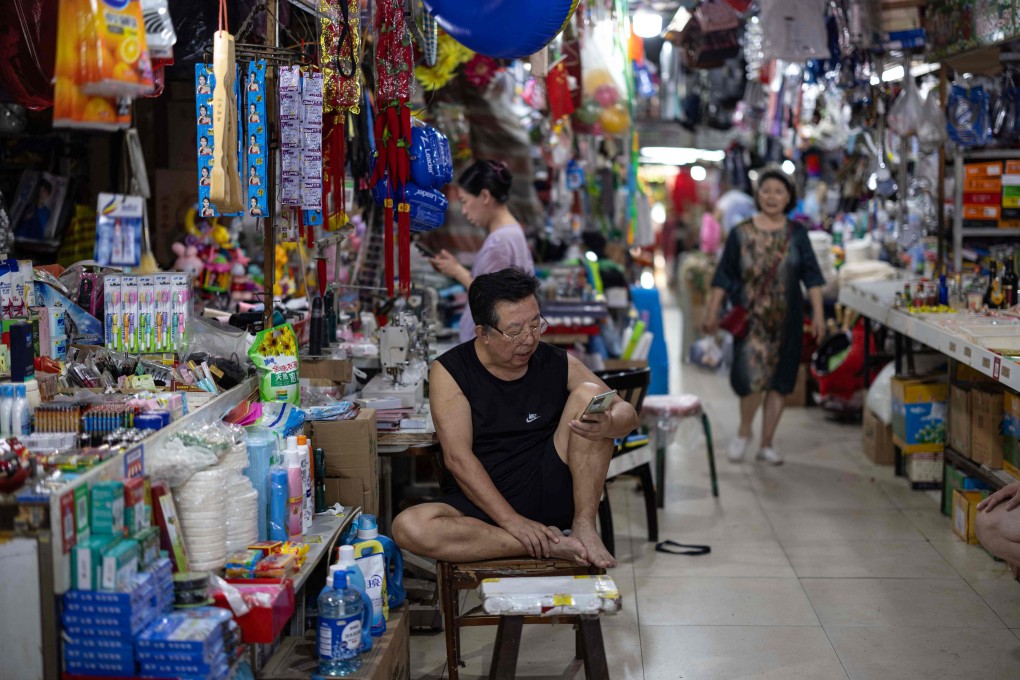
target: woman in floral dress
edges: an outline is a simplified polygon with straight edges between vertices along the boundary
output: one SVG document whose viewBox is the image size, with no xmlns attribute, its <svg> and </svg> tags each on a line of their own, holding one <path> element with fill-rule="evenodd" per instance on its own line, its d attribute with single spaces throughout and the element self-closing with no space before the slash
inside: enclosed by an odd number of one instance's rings
<svg viewBox="0 0 1020 680">
<path fill-rule="evenodd" d="M 795 388 L 802 346 L 804 301 L 801 284 L 807 289 L 812 309 L 812 332 L 820 341 L 825 332 L 822 288 L 824 282 L 805 227 L 788 220 L 786 216 L 796 204 L 796 190 L 790 178 L 779 169 L 761 172 L 756 200 L 758 212 L 731 230 L 712 282 L 712 290 L 702 327 L 705 332 L 714 333 L 718 328 L 719 314 L 724 296 L 747 309 L 748 335 L 734 341 L 734 357 L 731 373 L 731 386 L 740 398 L 740 425 L 737 437 L 729 444 L 728 457 L 733 462 L 742 462 L 751 438 L 751 426 L 757 410 L 764 404 L 761 442 L 757 458 L 776 465 L 784 461 L 773 445 L 773 438 L 783 411 L 786 396 Z"/>
</svg>

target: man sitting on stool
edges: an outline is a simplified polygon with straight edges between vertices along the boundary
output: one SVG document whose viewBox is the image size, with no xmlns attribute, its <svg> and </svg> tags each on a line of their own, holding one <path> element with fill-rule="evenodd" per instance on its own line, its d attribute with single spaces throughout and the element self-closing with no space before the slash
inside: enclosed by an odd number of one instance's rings
<svg viewBox="0 0 1020 680">
<path fill-rule="evenodd" d="M 1004 487 L 980 502 L 975 520 L 975 530 L 981 545 L 992 554 L 1006 561 L 1010 566 L 1014 579 L 1020 579 L 1020 509 L 1020 482 L 1015 482 Z"/>
<path fill-rule="evenodd" d="M 469 307 L 476 323 L 475 338 L 443 354 L 432 364 L 429 385 L 431 410 L 447 469 L 453 478 L 438 501 L 408 508 L 393 520 L 395 541 L 411 552 L 440 560 L 459 562 L 522 556 L 561 558 L 605 568 L 617 564 L 596 531 L 594 523 L 616 437 L 626 436 L 639 424 L 635 409 L 617 395 L 608 411 L 579 419 L 592 397 L 609 389 L 573 355 L 539 341 L 548 325 L 539 312 L 539 280 L 517 267 L 475 277 L 469 289 Z M 569 537 L 560 530 L 570 527 Z"/>
</svg>

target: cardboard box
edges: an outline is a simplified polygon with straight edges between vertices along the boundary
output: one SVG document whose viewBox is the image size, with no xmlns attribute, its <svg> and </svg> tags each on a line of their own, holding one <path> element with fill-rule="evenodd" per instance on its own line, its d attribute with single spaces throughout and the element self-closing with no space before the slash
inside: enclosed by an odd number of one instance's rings
<svg viewBox="0 0 1020 680">
<path fill-rule="evenodd" d="M 943 484 L 943 477 L 944 457 L 943 453 L 924 452 L 908 454 L 904 458 L 904 466 L 906 478 L 913 484 L 938 485 Z"/>
<path fill-rule="evenodd" d="M 972 412 L 971 429 L 971 459 L 992 469 L 1002 469 L 1004 456 L 1004 442 L 1001 432 L 1004 396 L 1002 391 L 993 389 L 989 386 L 982 386 L 971 391 L 971 408 Z"/>
<path fill-rule="evenodd" d="M 891 384 L 892 400 L 892 424 L 895 440 L 904 453 L 931 452 L 939 452 L 943 450 L 945 441 L 946 415 L 948 400 L 948 384 L 938 378 L 894 377 Z"/>
<path fill-rule="evenodd" d="M 362 479 L 370 483 L 372 489 L 378 489 L 378 439 L 376 415 L 375 409 L 361 409 L 356 419 L 341 421 L 311 421 L 306 423 L 305 431 L 312 443 L 312 448 L 323 448 L 325 456 L 326 477 L 340 477 L 350 479 Z"/>
<path fill-rule="evenodd" d="M 1020 396 L 1008 390 L 1004 395 L 1003 410 L 1004 411 L 1002 424 L 1004 469 L 1009 465 L 1015 469 L 1020 468 Z"/>
<path fill-rule="evenodd" d="M 953 502 L 952 523 L 954 533 L 964 541 L 970 544 L 979 544 L 975 531 L 974 526 L 977 509 L 977 504 L 981 501 L 985 494 L 980 491 L 969 491 L 953 490 Z"/>
<path fill-rule="evenodd" d="M 890 465 L 894 463 L 895 455 L 894 446 L 892 438 L 892 426 L 886 424 L 870 409 L 866 408 L 863 421 L 863 452 L 873 463 L 881 465 Z"/>
<path fill-rule="evenodd" d="M 347 479 L 326 477 L 325 482 L 325 499 L 328 506 L 338 503 L 345 506 L 357 507 L 361 506 L 364 513 L 378 515 L 378 494 L 376 489 L 368 488 L 364 481 L 360 479 Z"/>
<path fill-rule="evenodd" d="M 1003 163 L 1000 161 L 977 163 L 966 163 L 964 166 L 964 173 L 966 178 L 980 178 L 1001 176 L 1003 173 Z"/>
<path fill-rule="evenodd" d="M 1000 205 L 969 204 L 963 204 L 963 215 L 965 220 L 998 220 L 1000 216 Z"/>
<path fill-rule="evenodd" d="M 969 457 L 971 448 L 971 391 L 966 387 L 958 385 L 952 385 L 950 389 L 948 442 L 950 446 L 962 455 Z"/>
<path fill-rule="evenodd" d="M 985 193 L 1000 192 L 1002 188 L 1002 182 L 1000 178 L 977 177 L 965 177 L 963 189 L 965 193 Z"/>
<path fill-rule="evenodd" d="M 789 408 L 794 407 L 803 407 L 807 405 L 808 392 L 807 388 L 808 368 L 806 364 L 801 364 L 799 367 L 796 381 L 794 389 L 785 399 L 785 407 Z"/>
<path fill-rule="evenodd" d="M 351 360 L 301 358 L 299 370 L 299 378 L 303 381 L 308 380 L 312 385 L 325 383 L 339 385 L 345 385 L 353 381 L 353 369 Z"/>
<path fill-rule="evenodd" d="M 1020 160 L 1006 160 L 1005 163 L 1005 174 L 1020 174 Z"/>
<path fill-rule="evenodd" d="M 993 192 L 985 192 L 983 193 L 967 193 L 963 195 L 963 205 L 986 205 L 1001 206 L 1001 194 Z"/>
<path fill-rule="evenodd" d="M 353 680 L 410 680 L 409 622 L 408 604 L 395 611 L 391 610 L 385 635 L 374 639 L 372 650 L 362 656 L 362 668 L 347 677 Z M 258 677 L 263 680 L 306 680 L 317 671 L 317 657 L 314 637 L 285 637 L 277 650 Z"/>
<path fill-rule="evenodd" d="M 964 471 L 947 464 L 945 468 L 944 488 L 945 486 L 943 514 L 952 517 L 952 513 L 953 491 L 987 491 L 988 487 L 984 482 L 977 478 L 968 476 Z"/>
<path fill-rule="evenodd" d="M 972 387 L 975 384 L 999 384 L 996 380 L 972 367 L 960 362 L 955 362 L 955 374 L 952 379 L 953 384 L 961 384 L 968 388 Z"/>
</svg>

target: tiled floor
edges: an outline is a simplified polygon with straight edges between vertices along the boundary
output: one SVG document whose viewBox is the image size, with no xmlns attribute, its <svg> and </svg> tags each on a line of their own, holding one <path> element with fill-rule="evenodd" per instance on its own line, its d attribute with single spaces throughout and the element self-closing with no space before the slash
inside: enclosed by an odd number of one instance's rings
<svg viewBox="0 0 1020 680">
<path fill-rule="evenodd" d="M 952 533 L 949 521 L 938 512 L 937 494 L 914 492 L 888 468 L 872 466 L 860 452 L 860 426 L 833 423 L 818 409 L 791 409 L 785 413 L 776 442 L 788 462 L 777 469 L 750 462 L 737 466 L 725 462 L 725 444 L 736 429 L 735 406 L 726 378 L 674 363 L 670 388 L 700 394 L 712 418 L 719 461 L 720 499 L 711 497 L 705 452 L 699 427 L 683 424 L 669 450 L 665 510 L 660 511 L 660 539 L 711 544 L 712 554 L 699 557 L 663 555 L 646 542 L 644 507 L 629 478 L 611 484 L 619 566 L 611 572 L 624 598 L 622 613 L 602 620 L 611 677 L 653 680 L 891 680 L 1010 679 L 1020 677 L 1020 585 L 1010 581 L 1008 570 L 978 547 L 964 545 Z M 572 659 L 573 632 L 566 626 L 526 626 L 518 668 L 519 678 L 583 678 L 583 668 Z M 442 633 L 411 636 L 412 679 L 445 677 L 445 641 Z M 465 629 L 464 679 L 487 675 L 495 629 Z M 679 357 L 677 310 L 666 308 L 666 325 L 671 357 Z"/>
</svg>

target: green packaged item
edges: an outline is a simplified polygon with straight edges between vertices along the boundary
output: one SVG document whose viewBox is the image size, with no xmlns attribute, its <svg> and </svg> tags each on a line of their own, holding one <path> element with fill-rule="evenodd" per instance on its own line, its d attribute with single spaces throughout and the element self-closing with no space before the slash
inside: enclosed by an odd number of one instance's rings
<svg viewBox="0 0 1020 680">
<path fill-rule="evenodd" d="M 131 538 L 120 541 L 103 552 L 102 561 L 102 582 L 100 590 L 111 592 L 127 592 L 131 590 L 133 578 L 137 575 L 139 568 L 139 543 Z"/>
<path fill-rule="evenodd" d="M 135 534 L 133 538 L 137 541 L 140 547 L 140 561 L 139 568 L 145 570 L 160 559 L 160 537 L 158 527 L 151 526 Z"/>
<path fill-rule="evenodd" d="M 89 491 L 87 485 L 80 485 L 74 489 L 74 509 L 76 528 L 76 537 L 79 542 L 90 535 L 89 502 Z"/>
<path fill-rule="evenodd" d="M 100 590 L 102 583 L 102 557 L 104 552 L 121 540 L 117 537 L 110 535 L 98 535 L 87 537 L 83 540 L 79 538 L 77 545 L 72 548 L 71 562 L 72 566 L 72 588 L 79 590 Z"/>
<path fill-rule="evenodd" d="M 299 368 L 297 338 L 290 323 L 258 332 L 248 353 L 259 373 L 260 396 L 264 402 L 283 402 L 299 405 Z"/>
<path fill-rule="evenodd" d="M 92 533 L 98 535 L 117 535 L 122 536 L 124 531 L 124 498 L 123 483 L 114 479 L 93 484 L 91 489 L 90 522 Z"/>
</svg>

